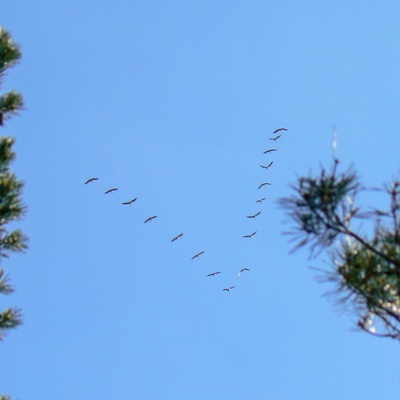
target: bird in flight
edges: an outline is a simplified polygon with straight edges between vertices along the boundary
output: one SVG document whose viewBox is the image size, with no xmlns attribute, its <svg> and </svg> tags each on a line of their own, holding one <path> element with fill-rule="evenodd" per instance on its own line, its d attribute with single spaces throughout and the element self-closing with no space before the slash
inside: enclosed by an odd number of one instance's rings
<svg viewBox="0 0 400 400">
<path fill-rule="evenodd" d="M 272 166 L 273 162 L 272 160 L 268 165 L 264 166 L 265 165 L 261 165 L 259 166 L 265 169 L 270 170 L 268 169 Z"/>
<path fill-rule="evenodd" d="M 214 276 L 221 273 L 222 272 L 216 271 L 218 272 L 214 272 L 207 275 L 207 277 Z"/>
<path fill-rule="evenodd" d="M 243 268 L 239 271 L 238 276 L 239 276 L 246 271 L 250 271 L 250 269 L 248 268 Z"/>
<path fill-rule="evenodd" d="M 138 199 L 136 198 L 133 199 L 129 201 L 121 203 L 124 205 L 130 205 L 131 206 L 133 202 L 134 202 Z"/>
<path fill-rule="evenodd" d="M 256 199 L 256 203 L 263 203 L 263 201 L 267 198 L 261 198 L 257 200 Z"/>
<path fill-rule="evenodd" d="M 234 288 L 236 287 L 234 286 L 232 286 L 228 288 L 224 288 L 223 291 L 225 291 L 229 292 Z"/>
<path fill-rule="evenodd" d="M 276 137 L 270 138 L 268 139 L 271 140 L 272 140 L 276 142 L 281 136 L 282 135 L 277 135 Z"/>
<path fill-rule="evenodd" d="M 149 217 L 143 222 L 146 223 L 153 220 L 154 219 L 158 217 L 156 216 L 153 216 Z"/>
<path fill-rule="evenodd" d="M 267 150 L 262 153 L 264 154 L 270 153 L 273 152 L 278 150 L 274 148 L 273 148 L 269 149 L 267 149 Z"/>
<path fill-rule="evenodd" d="M 245 217 L 247 218 L 251 218 L 255 219 L 259 214 L 260 216 L 261 211 L 257 212 L 256 214 Z"/>
<path fill-rule="evenodd" d="M 93 177 L 89 179 L 83 184 L 93 183 L 93 181 L 95 181 L 99 179 L 100 178 L 94 177 Z"/>
<path fill-rule="evenodd" d="M 258 189 L 262 188 L 262 187 L 267 185 L 271 185 L 271 183 L 265 182 L 261 184 L 260 184 L 258 188 Z"/>
<path fill-rule="evenodd" d="M 286 128 L 281 127 L 282 128 L 275 129 L 273 132 L 274 134 L 279 132 L 281 131 L 285 131 L 289 130 Z"/>
<path fill-rule="evenodd" d="M 181 233 L 179 234 L 172 239 L 171 242 L 173 242 L 179 239 L 183 234 L 184 233 Z"/>
<path fill-rule="evenodd" d="M 199 258 L 200 255 L 204 253 L 204 251 L 202 251 L 196 254 L 191 258 L 192 260 L 196 258 Z"/>
<path fill-rule="evenodd" d="M 118 188 L 111 188 L 107 190 L 104 194 L 112 193 L 113 192 L 118 190 Z"/>
<path fill-rule="evenodd" d="M 243 238 L 248 238 L 252 239 L 255 234 L 258 232 L 256 231 L 252 233 L 247 235 L 244 235 Z"/>
</svg>

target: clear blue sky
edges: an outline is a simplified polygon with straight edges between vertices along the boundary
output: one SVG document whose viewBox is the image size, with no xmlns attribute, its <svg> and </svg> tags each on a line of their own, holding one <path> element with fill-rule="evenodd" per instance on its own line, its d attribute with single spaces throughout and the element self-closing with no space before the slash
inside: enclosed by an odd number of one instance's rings
<svg viewBox="0 0 400 400">
<path fill-rule="evenodd" d="M 0 298 L 1 308 L 14 305 L 23 308 L 24 325 L 9 334 L 0 346 L 0 390 L 22 400 L 66 399 L 219 400 L 299 400 L 398 399 L 400 394 L 400 354 L 397 342 L 379 340 L 353 330 L 354 318 L 349 314 L 339 315 L 323 295 L 330 287 L 316 284 L 310 265 L 323 268 L 325 256 L 310 261 L 306 250 L 289 255 L 291 246 L 282 232 L 289 228 L 276 200 L 290 193 L 289 185 L 297 176 L 330 164 L 332 126 L 337 125 L 338 153 L 343 169 L 354 163 L 365 183 L 377 186 L 399 174 L 400 90 L 400 4 L 396 1 L 94 1 L 30 1 L 1 3 L 1 23 L 21 46 L 23 59 L 7 76 L 3 90 L 16 89 L 25 96 L 26 110 L 8 123 L 1 133 L 16 137 L 17 158 L 12 168 L 25 183 L 23 197 L 29 212 L 19 226 L 31 237 L 27 254 L 13 256 L 3 264 L 17 290 L 14 295 Z M 268 140 L 275 128 L 282 126 L 289 128 L 276 144 Z M 261 155 L 271 144 L 279 150 L 271 155 Z M 238 278 L 237 272 L 245 266 L 252 270 Z M 273 185 L 257 190 L 259 183 L 269 180 Z M 169 240 L 182 231 L 185 235 L 173 244 Z M 138 197 L 132 208 L 120 203 Z M 273 160 L 270 172 L 258 167 Z M 92 176 L 100 178 L 94 184 L 82 184 Z M 120 189 L 115 194 L 103 195 L 112 186 Z M 253 241 L 241 237 L 257 230 Z M 245 217 L 262 210 L 256 221 Z M 151 223 L 142 223 L 150 215 L 159 216 Z M 212 271 L 222 271 L 217 277 L 205 277 Z M 193 254 L 205 250 L 199 259 L 191 260 Z M 260 196 L 268 198 L 260 205 L 254 202 Z M 226 286 L 236 286 L 230 293 L 221 291 Z M 375 204 L 383 198 L 370 197 Z"/>
</svg>

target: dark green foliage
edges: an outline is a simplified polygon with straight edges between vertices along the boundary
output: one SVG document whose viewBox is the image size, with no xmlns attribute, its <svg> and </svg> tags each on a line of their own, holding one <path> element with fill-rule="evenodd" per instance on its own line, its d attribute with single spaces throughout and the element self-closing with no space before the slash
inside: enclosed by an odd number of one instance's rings
<svg viewBox="0 0 400 400">
<path fill-rule="evenodd" d="M 2 76 L 6 70 L 18 62 L 21 57 L 21 54 L 18 47 L 12 40 L 11 35 L 7 31 L 0 27 L 0 75 Z"/>
<path fill-rule="evenodd" d="M 20 324 L 21 323 L 20 316 L 20 310 L 11 308 L 8 309 L 0 313 L 0 326 L 2 326 L 2 329 L 9 329 L 14 328 Z"/>
<path fill-rule="evenodd" d="M 0 293 L 7 294 L 9 294 L 13 292 L 13 288 L 12 287 L 9 283 L 9 279 L 5 274 L 3 270 L 0 270 Z"/>
<path fill-rule="evenodd" d="M 14 91 L 12 91 L 0 97 L 0 126 L 2 126 L 5 120 L 9 119 L 12 115 L 17 113 L 18 110 L 22 108 L 23 104 L 22 96 Z"/>
<path fill-rule="evenodd" d="M 353 196 L 359 187 L 356 176 L 353 172 L 349 172 L 338 177 L 335 175 L 337 162 L 336 162 L 331 174 L 327 175 L 323 169 L 319 177 L 302 177 L 298 179 L 298 184 L 292 187 L 297 194 L 289 198 L 285 198 L 280 201 L 282 206 L 290 211 L 290 215 L 297 224 L 296 240 L 302 237 L 304 238 L 298 242 L 296 248 L 312 242 L 312 250 L 332 244 L 340 232 L 334 228 L 337 213 L 342 213 L 348 211 L 350 206 L 346 201 L 346 196 Z"/>
<path fill-rule="evenodd" d="M 12 41 L 10 34 L 1 27 L 0 28 L 0 89 L 5 75 L 6 70 L 17 63 L 21 56 L 18 46 Z M 22 108 L 23 102 L 21 95 L 13 91 L 0 96 L 0 126 L 4 125 L 4 120 L 8 119 L 20 109 Z"/>
<path fill-rule="evenodd" d="M 21 194 L 22 184 L 10 170 L 10 165 L 15 157 L 12 147 L 14 143 L 14 139 L 7 137 L 2 137 L 0 140 L 0 266 L 4 259 L 14 252 L 22 252 L 26 247 L 26 238 L 19 229 L 9 229 L 9 223 L 20 219 L 23 215 L 25 209 L 21 202 Z M 13 42 L 9 33 L 0 27 L 0 90 L 7 69 L 15 65 L 21 56 L 18 47 Z M 21 108 L 23 103 L 22 96 L 15 91 L 11 91 L 0 95 L 0 126 L 13 115 Z M 0 340 L 2 340 L 5 332 L 21 324 L 21 313 L 19 309 L 11 307 L 0 312 Z M 13 289 L 9 282 L 9 278 L 4 272 L 3 268 L 0 267 L 0 293 L 6 295 L 12 293 Z M 4 394 L 0 399 L 8 399 Z"/>
<path fill-rule="evenodd" d="M 400 182 L 396 181 L 382 189 L 390 198 L 389 210 L 375 209 L 371 212 L 362 212 L 354 206 L 357 194 L 362 190 L 358 177 L 351 171 L 337 175 L 338 160 L 335 160 L 332 170 L 328 175 L 323 169 L 316 177 L 299 178 L 297 184 L 293 186 L 295 194 L 288 198 L 281 199 L 280 203 L 295 223 L 294 229 L 289 233 L 294 235 L 296 243 L 295 249 L 310 244 L 312 255 L 314 250 L 328 250 L 331 269 L 323 270 L 319 280 L 334 283 L 336 287 L 332 293 L 339 303 L 351 308 L 358 318 L 357 326 L 370 334 L 381 337 L 388 337 L 400 340 Z M 351 227 L 354 218 L 370 220 L 376 226 L 370 238 L 357 232 Z"/>
</svg>

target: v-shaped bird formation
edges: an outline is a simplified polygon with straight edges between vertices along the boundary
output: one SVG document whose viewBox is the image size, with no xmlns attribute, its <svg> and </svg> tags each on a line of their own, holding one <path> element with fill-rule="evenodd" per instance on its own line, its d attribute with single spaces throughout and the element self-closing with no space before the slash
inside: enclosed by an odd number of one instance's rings
<svg viewBox="0 0 400 400">
<path fill-rule="evenodd" d="M 277 135 L 268 139 L 276 142 L 283 136 L 281 135 L 289 129 L 281 127 L 276 129 L 271 133 Z M 259 210 L 253 214 L 246 215 L 247 219 L 254 220 L 262 214 L 261 210 Z M 254 231 L 244 235 L 241 237 L 252 241 L 258 231 Z M 265 165 L 260 164 L 260 167 L 266 170 L 267 175 L 274 162 L 271 160 Z M 205 249 L 189 257 L 192 260 L 200 259 L 205 252 Z M 205 274 L 206 277 L 211 277 L 216 278 L 217 275 L 223 275 L 223 271 L 216 271 Z M 122 202 L 119 204 L 132 206 L 139 198 L 135 197 L 130 200 Z M 177 241 L 185 234 L 183 232 L 173 236 L 170 240 L 171 244 Z M 101 178 L 95 177 L 91 177 L 84 182 L 85 185 L 92 184 Z M 153 222 L 159 215 L 152 215 L 144 219 L 144 223 Z M 258 190 L 265 190 L 264 187 L 273 185 L 269 182 L 261 182 L 258 187 Z M 111 187 L 104 192 L 105 195 L 113 194 L 119 189 L 115 187 Z M 250 271 L 250 268 L 244 267 L 238 271 L 237 276 L 238 277 Z M 231 285 L 226 287 L 222 287 L 222 291 L 230 293 L 237 285 Z M 270 148 L 261 153 L 264 155 L 269 155 L 278 150 L 277 148 Z M 266 197 L 262 197 L 255 200 L 255 204 L 262 204 L 266 199 Z M 196 264 L 198 262 L 192 261 Z"/>
</svg>

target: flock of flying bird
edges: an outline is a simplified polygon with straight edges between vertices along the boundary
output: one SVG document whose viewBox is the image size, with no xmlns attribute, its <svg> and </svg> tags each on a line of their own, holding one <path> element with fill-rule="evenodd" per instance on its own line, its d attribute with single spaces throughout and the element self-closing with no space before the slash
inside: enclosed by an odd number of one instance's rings
<svg viewBox="0 0 400 400">
<path fill-rule="evenodd" d="M 284 132 L 289 129 L 281 127 L 274 130 L 273 132 L 276 136 L 268 138 L 276 143 L 282 135 L 282 134 L 278 132 Z M 136 197 L 132 199 L 121 203 L 123 205 L 127 205 L 131 206 L 138 199 Z M 84 182 L 85 185 L 99 180 L 99 177 L 91 177 Z M 257 230 L 249 234 L 243 235 L 243 238 L 248 238 L 252 240 L 257 233 Z M 271 161 L 266 165 L 260 165 L 260 167 L 269 171 L 272 165 L 273 165 L 273 161 Z M 145 219 L 144 223 L 152 222 L 153 220 L 157 218 L 157 215 L 152 215 Z M 246 218 L 255 219 L 262 213 L 259 211 L 252 215 L 245 216 Z M 215 271 L 205 275 L 208 277 L 214 277 L 217 275 L 221 274 L 221 271 Z M 105 195 L 112 193 L 118 190 L 118 188 L 112 187 L 104 192 Z M 270 154 L 278 150 L 275 148 L 270 148 L 266 150 L 261 154 Z M 171 243 L 172 243 L 180 239 L 184 235 L 181 233 L 172 238 Z M 245 267 L 238 272 L 238 276 L 239 276 L 246 272 L 250 271 L 250 268 Z M 262 182 L 258 187 L 258 189 L 271 185 L 271 182 Z M 198 258 L 205 252 L 201 251 L 191 257 L 191 260 Z M 223 288 L 222 291 L 230 292 L 236 286 L 228 286 L 230 287 Z M 263 203 L 267 198 L 263 197 L 256 200 L 256 203 Z"/>
</svg>

